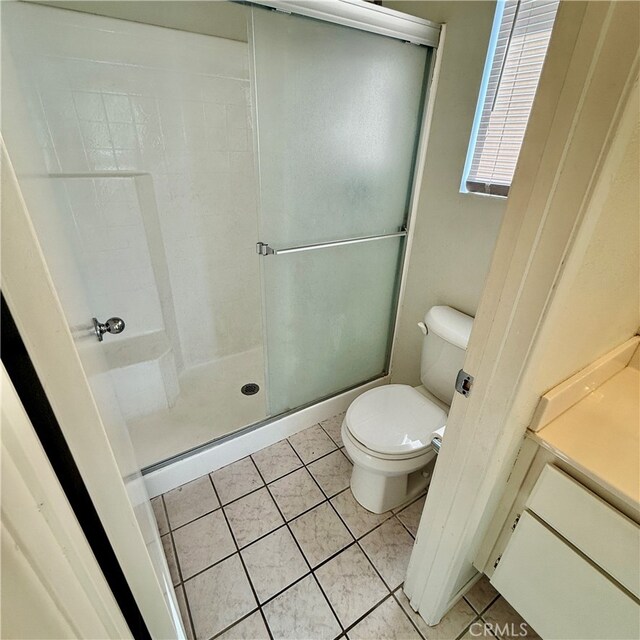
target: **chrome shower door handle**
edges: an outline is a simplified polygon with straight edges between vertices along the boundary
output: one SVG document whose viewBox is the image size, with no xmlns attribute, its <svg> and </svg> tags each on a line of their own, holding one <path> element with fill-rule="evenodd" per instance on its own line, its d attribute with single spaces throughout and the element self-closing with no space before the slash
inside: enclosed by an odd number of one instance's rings
<svg viewBox="0 0 640 640">
<path fill-rule="evenodd" d="M 94 317 L 93 319 L 94 331 L 97 337 L 98 341 L 103 341 L 103 336 L 106 332 L 113 334 L 119 334 L 123 332 L 125 328 L 125 323 L 121 318 L 115 317 L 109 318 L 105 323 L 101 323 Z"/>
</svg>

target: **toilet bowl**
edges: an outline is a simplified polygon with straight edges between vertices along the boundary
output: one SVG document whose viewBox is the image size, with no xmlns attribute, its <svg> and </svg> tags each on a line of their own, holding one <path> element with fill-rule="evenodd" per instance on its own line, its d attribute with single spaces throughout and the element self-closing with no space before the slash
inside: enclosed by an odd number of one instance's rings
<svg viewBox="0 0 640 640">
<path fill-rule="evenodd" d="M 386 385 L 363 393 L 351 404 L 343 421 L 342 436 L 345 447 L 354 464 L 351 480 L 351 489 L 357 501 L 369 511 L 381 513 L 407 502 L 420 493 L 427 485 L 430 478 L 429 463 L 433 461 L 436 455 L 431 445 L 431 432 L 445 425 L 447 413 L 409 385 Z"/>
<path fill-rule="evenodd" d="M 432 433 L 446 424 L 449 406 L 452 400 L 457 372 L 462 366 L 473 319 L 469 316 L 449 307 L 434 307 L 426 314 L 422 328 L 425 333 L 421 363 L 421 380 L 424 386 L 415 388 L 408 385 L 392 384 L 371 389 L 355 399 L 347 410 L 341 429 L 346 451 L 354 463 L 350 485 L 355 499 L 365 508 L 374 513 L 381 513 L 398 507 L 414 498 L 428 485 L 436 455 L 431 445 Z"/>
</svg>

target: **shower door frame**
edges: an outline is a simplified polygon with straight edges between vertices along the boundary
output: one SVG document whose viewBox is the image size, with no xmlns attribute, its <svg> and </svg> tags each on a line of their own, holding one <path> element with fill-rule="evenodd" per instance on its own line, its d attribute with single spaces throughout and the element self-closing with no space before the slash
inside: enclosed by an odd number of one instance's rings
<svg viewBox="0 0 640 640">
<path fill-rule="evenodd" d="M 397 283 L 390 331 L 388 335 L 384 369 L 381 373 L 283 412 L 269 415 L 266 419 L 219 438 L 211 443 L 220 442 L 274 422 L 281 418 L 376 381 L 384 380 L 390 376 L 408 268 L 408 258 L 412 242 L 414 222 L 423 175 L 429 126 L 433 105 L 435 72 L 439 65 L 438 47 L 442 44 L 445 26 L 430 21 L 405 14 L 362 0 L 251 0 L 247 5 L 322 21 L 392 38 L 412 45 L 425 46 L 432 50 L 425 68 L 423 92 L 420 108 L 417 141 L 411 174 L 406 220 L 400 230 L 379 235 L 363 236 L 275 249 L 259 240 L 256 244 L 257 253 L 263 258 L 271 256 L 404 236 L 397 275 Z M 248 11 L 248 29 L 249 35 L 252 121 L 256 124 L 253 131 L 255 155 L 254 163 L 257 177 L 256 192 L 259 211 L 261 191 L 258 126 L 257 84 L 254 39 L 253 12 Z M 265 377 L 266 385 L 269 379 L 268 370 L 269 365 L 266 318 L 264 306 L 266 300 L 264 270 L 261 265 L 260 274 L 262 297 L 262 323 Z"/>
<path fill-rule="evenodd" d="M 379 375 L 325 397 L 320 397 L 289 411 L 274 415 L 150 465 L 142 469 L 150 495 L 154 496 L 198 477 L 203 469 L 211 470 L 230 464 L 305 427 L 281 429 L 276 428 L 279 422 L 322 403 L 360 389 L 364 390 L 388 382 L 396 344 L 400 313 L 404 296 L 420 191 L 422 186 L 428 142 L 446 31 L 446 26 L 359 0 L 254 0 L 250 2 L 231 0 L 245 5 L 249 8 L 253 5 L 274 10 L 313 18 L 405 41 L 414 45 L 429 46 L 432 50 L 425 75 L 425 94 L 420 121 L 408 204 L 404 246 L 399 272 L 399 280 L 386 371 Z M 273 432 L 259 439 L 252 436 L 253 441 L 250 445 L 241 438 L 266 427 L 273 427 Z M 226 450 L 215 455 L 211 450 L 223 444 Z M 253 56 L 251 52 L 250 59 L 250 75 L 254 77 Z M 253 130 L 253 141 L 258 150 L 257 131 Z M 256 192 L 259 200 L 259 180 Z M 320 421 L 314 418 L 309 424 Z M 254 79 L 252 91 L 256 91 Z M 254 28 L 250 22 L 250 32 Z"/>
</svg>

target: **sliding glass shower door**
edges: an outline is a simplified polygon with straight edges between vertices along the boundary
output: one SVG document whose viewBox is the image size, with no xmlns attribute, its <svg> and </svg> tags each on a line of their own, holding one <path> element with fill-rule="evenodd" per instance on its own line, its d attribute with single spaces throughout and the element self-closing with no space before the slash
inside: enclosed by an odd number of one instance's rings
<svg viewBox="0 0 640 640">
<path fill-rule="evenodd" d="M 260 243 L 267 356 L 267 393 L 271 416 L 300 407 L 384 374 L 387 370 L 405 247 L 409 204 L 430 49 L 382 36 L 304 17 L 258 8 L 253 8 L 253 38 L 260 194 Z"/>
</svg>

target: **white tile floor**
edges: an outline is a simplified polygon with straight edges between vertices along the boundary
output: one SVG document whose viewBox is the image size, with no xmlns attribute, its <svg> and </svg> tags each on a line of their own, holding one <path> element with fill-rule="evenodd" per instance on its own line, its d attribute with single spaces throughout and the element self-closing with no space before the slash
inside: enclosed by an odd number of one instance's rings
<svg viewBox="0 0 640 640">
<path fill-rule="evenodd" d="M 181 610 L 190 638 L 251 640 L 268 639 L 314 640 L 341 638 L 352 640 L 453 640 L 481 636 L 484 623 L 522 622 L 520 617 L 483 578 L 435 627 L 429 627 L 411 608 L 401 588 L 424 503 L 424 495 L 405 508 L 379 515 L 366 511 L 356 502 L 348 488 L 352 465 L 344 454 L 339 434 L 342 416 L 336 416 L 233 464 L 152 500 Z"/>
</svg>

